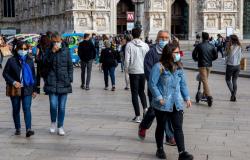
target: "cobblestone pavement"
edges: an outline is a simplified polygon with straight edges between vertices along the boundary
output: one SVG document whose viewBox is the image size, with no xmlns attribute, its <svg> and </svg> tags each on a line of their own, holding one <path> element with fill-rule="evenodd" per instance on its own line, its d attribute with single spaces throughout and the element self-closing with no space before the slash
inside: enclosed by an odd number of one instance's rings
<svg viewBox="0 0 250 160">
<path fill-rule="evenodd" d="M 99 71 L 96 65 L 93 72 L 91 91 L 85 91 L 80 89 L 80 70 L 75 68 L 74 75 L 73 94 L 70 94 L 68 99 L 66 117 L 65 122 L 66 136 L 62 137 L 55 135 L 49 135 L 48 129 L 50 124 L 48 96 L 42 95 L 38 96 L 33 102 L 32 110 L 33 122 L 33 128 L 36 133 L 32 138 L 26 139 L 23 134 L 20 136 L 14 136 L 14 127 L 11 115 L 10 99 L 5 96 L 5 83 L 0 75 L 0 160 L 107 160 L 150 160 L 155 159 L 156 146 L 154 137 L 155 123 L 147 133 L 145 141 L 141 142 L 137 136 L 138 124 L 132 123 L 131 120 L 134 114 L 131 102 L 130 92 L 123 90 L 124 86 L 123 75 L 117 67 L 117 91 L 104 91 L 103 75 Z M 250 90 L 249 85 L 250 80 L 246 78 L 239 78 L 238 103 L 231 103 L 229 100 L 230 96 L 224 80 L 224 76 L 212 74 L 210 78 L 210 85 L 215 100 L 214 105 L 211 109 L 205 104 L 198 105 L 194 103 L 192 109 L 185 111 L 184 126 L 186 145 L 187 150 L 194 154 L 196 160 L 245 160 L 250 159 L 250 141 L 249 137 L 250 133 Z M 190 91 L 193 98 L 197 89 L 197 83 L 195 80 L 196 72 L 186 70 Z M 176 160 L 178 155 L 176 147 L 172 147 L 166 146 L 165 149 L 169 160 Z M 25 132 L 23 128 L 22 133 Z"/>
</svg>

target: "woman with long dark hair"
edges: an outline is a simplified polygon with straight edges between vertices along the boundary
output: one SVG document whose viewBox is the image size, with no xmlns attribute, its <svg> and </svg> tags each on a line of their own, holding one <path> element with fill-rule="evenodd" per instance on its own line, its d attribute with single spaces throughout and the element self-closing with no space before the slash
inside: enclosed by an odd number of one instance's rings
<svg viewBox="0 0 250 160">
<path fill-rule="evenodd" d="M 44 64 L 43 63 L 45 55 L 48 50 L 50 46 L 50 40 L 47 35 L 42 35 L 40 39 L 39 44 L 37 46 L 37 51 L 35 60 L 37 64 L 37 73 L 36 77 L 37 81 L 37 93 L 40 94 L 40 84 L 42 76 L 41 75 L 41 71 L 44 66 L 43 66 Z"/>
<path fill-rule="evenodd" d="M 15 135 L 20 135 L 21 133 L 20 111 L 21 105 L 22 104 L 23 111 L 26 128 L 26 137 L 29 137 L 35 134 L 33 130 L 31 130 L 31 111 L 32 97 L 35 98 L 36 96 L 36 88 L 35 71 L 34 64 L 32 59 L 28 54 L 28 46 L 26 43 L 22 42 L 18 42 L 16 47 L 14 51 L 14 56 L 8 59 L 3 72 L 3 76 L 5 80 L 7 85 L 6 90 L 7 88 L 7 93 L 11 100 L 13 111 L 13 118 L 16 130 Z"/>
<path fill-rule="evenodd" d="M 187 102 L 187 107 L 190 108 L 191 106 L 191 102 L 187 85 L 185 78 L 180 56 L 180 51 L 178 46 L 176 43 L 172 43 L 165 46 L 162 56 L 159 63 L 155 64 L 150 74 L 149 83 L 149 88 L 153 96 L 153 99 L 151 103 L 154 108 L 157 121 L 157 125 L 155 135 L 157 145 L 157 149 L 156 156 L 161 159 L 166 159 L 166 155 L 163 148 L 164 131 L 167 119 L 171 121 L 174 132 L 174 138 L 175 138 L 179 153 L 179 160 L 193 160 L 193 156 L 185 151 L 184 136 L 182 128 L 183 120 L 183 114 L 184 106 L 183 101 Z"/>
<path fill-rule="evenodd" d="M 226 82 L 231 93 L 231 96 L 230 101 L 236 102 L 237 85 L 237 81 L 240 71 L 240 63 L 242 56 L 242 48 L 239 40 L 237 36 L 235 35 L 231 35 L 230 38 L 226 51 L 226 72 L 226 77 L 225 75 Z"/>
</svg>

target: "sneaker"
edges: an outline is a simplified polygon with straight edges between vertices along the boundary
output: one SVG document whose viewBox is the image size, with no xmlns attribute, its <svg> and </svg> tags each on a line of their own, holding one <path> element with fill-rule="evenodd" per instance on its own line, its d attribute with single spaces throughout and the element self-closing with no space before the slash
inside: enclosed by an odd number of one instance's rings
<svg viewBox="0 0 250 160">
<path fill-rule="evenodd" d="M 169 138 L 171 139 L 166 140 L 166 145 L 172 146 L 176 146 L 176 142 L 174 138 Z"/>
<path fill-rule="evenodd" d="M 18 129 L 15 131 L 15 135 L 21 135 L 21 131 L 22 130 Z"/>
<path fill-rule="evenodd" d="M 231 96 L 230 101 L 232 102 L 236 102 L 236 97 L 235 96 Z"/>
<path fill-rule="evenodd" d="M 193 155 L 192 155 L 185 151 L 186 152 L 181 152 L 183 153 L 179 154 L 179 156 L 178 160 L 193 160 L 194 156 L 193 158 Z"/>
<path fill-rule="evenodd" d="M 141 123 L 141 121 L 140 116 L 137 116 L 133 118 L 132 121 L 136 123 Z"/>
<path fill-rule="evenodd" d="M 113 86 L 111 90 L 111 91 L 115 91 L 116 88 Z"/>
<path fill-rule="evenodd" d="M 104 90 L 108 90 L 108 87 L 105 87 Z"/>
<path fill-rule="evenodd" d="M 34 135 L 35 134 L 34 131 L 33 131 L 29 129 L 28 129 L 26 133 L 26 136 L 27 138 Z"/>
<path fill-rule="evenodd" d="M 65 131 L 64 131 L 63 127 L 59 127 L 61 128 L 58 128 L 58 135 L 63 136 L 65 135 Z"/>
<path fill-rule="evenodd" d="M 138 137 L 142 140 L 144 140 L 146 136 L 146 129 L 145 129 L 141 127 L 139 127 L 138 133 Z"/>
<path fill-rule="evenodd" d="M 81 89 L 85 89 L 85 86 L 83 85 L 80 86 Z"/>
<path fill-rule="evenodd" d="M 87 91 L 91 89 L 88 87 L 86 87 L 85 90 L 87 90 Z"/>
<path fill-rule="evenodd" d="M 207 98 L 208 106 L 211 107 L 213 103 L 213 97 L 212 96 L 208 96 Z"/>
<path fill-rule="evenodd" d="M 129 90 L 129 87 L 125 87 L 124 90 Z"/>
<path fill-rule="evenodd" d="M 51 123 L 50 132 L 52 134 L 56 132 L 56 123 Z"/>
<path fill-rule="evenodd" d="M 164 148 L 159 148 L 161 149 L 157 149 L 156 156 L 157 158 L 162 159 L 166 159 L 166 155 L 163 149 Z"/>
</svg>

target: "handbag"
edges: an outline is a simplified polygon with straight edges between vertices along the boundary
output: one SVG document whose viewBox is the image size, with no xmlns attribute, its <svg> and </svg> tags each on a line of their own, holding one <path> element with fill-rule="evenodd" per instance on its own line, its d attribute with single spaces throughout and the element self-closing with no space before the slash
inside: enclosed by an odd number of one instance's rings
<svg viewBox="0 0 250 160">
<path fill-rule="evenodd" d="M 247 68 L 247 58 L 242 58 L 240 62 L 240 69 L 245 71 Z"/>
<path fill-rule="evenodd" d="M 21 88 L 17 88 L 12 85 L 8 85 L 7 83 L 6 90 L 6 96 L 10 97 L 21 96 Z"/>
<path fill-rule="evenodd" d="M 0 47 L 0 51 L 4 57 L 9 56 L 13 55 L 12 54 L 10 50 L 10 47 L 8 45 L 4 45 L 6 46 Z"/>
</svg>

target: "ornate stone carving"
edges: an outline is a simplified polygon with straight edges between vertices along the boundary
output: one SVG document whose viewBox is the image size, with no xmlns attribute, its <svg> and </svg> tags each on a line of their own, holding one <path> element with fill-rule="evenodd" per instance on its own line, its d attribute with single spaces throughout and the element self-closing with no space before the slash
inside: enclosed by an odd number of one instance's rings
<svg viewBox="0 0 250 160">
<path fill-rule="evenodd" d="M 164 4 L 163 1 L 164 0 L 153 0 L 152 6 L 153 4 L 152 8 L 155 10 L 159 9 L 163 9 Z"/>
<path fill-rule="evenodd" d="M 87 18 L 79 18 L 78 21 L 78 25 L 82 27 L 86 27 L 87 25 Z"/>
<path fill-rule="evenodd" d="M 206 14 L 204 17 L 204 19 L 205 23 L 204 23 L 206 28 L 210 29 L 213 28 L 218 28 L 218 22 L 219 20 L 218 19 L 219 15 L 217 14 Z"/>
<path fill-rule="evenodd" d="M 107 9 L 109 9 L 111 7 L 110 2 L 110 0 L 96 0 L 96 8 Z"/>
<path fill-rule="evenodd" d="M 207 6 L 207 10 L 214 10 L 221 9 L 221 0 L 208 0 L 206 4 Z"/>
<path fill-rule="evenodd" d="M 162 19 L 153 19 L 153 27 L 156 28 L 162 28 Z"/>
<path fill-rule="evenodd" d="M 86 7 L 87 5 L 87 0 L 78 0 L 77 2 L 79 7 Z"/>
<path fill-rule="evenodd" d="M 229 11 L 235 10 L 234 9 L 234 5 L 233 0 L 227 1 L 229 0 L 225 1 L 224 2 L 224 10 Z"/>
</svg>

